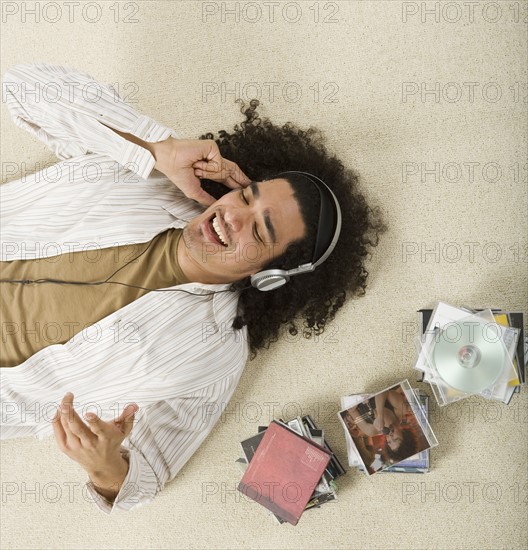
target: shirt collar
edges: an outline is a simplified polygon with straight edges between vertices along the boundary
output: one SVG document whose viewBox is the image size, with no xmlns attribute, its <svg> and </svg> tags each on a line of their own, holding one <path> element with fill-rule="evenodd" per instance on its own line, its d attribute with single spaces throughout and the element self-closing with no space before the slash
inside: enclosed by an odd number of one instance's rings
<svg viewBox="0 0 528 550">
<path fill-rule="evenodd" d="M 192 282 L 181 285 L 178 285 L 178 289 L 185 290 L 194 294 L 203 295 L 212 301 L 213 312 L 214 320 L 218 330 L 225 331 L 232 331 L 231 326 L 233 321 L 236 316 L 238 308 L 238 300 L 240 295 L 240 291 L 228 291 L 232 283 L 224 284 L 207 284 L 196 282 Z"/>
<path fill-rule="evenodd" d="M 185 202 L 180 199 L 166 203 L 161 207 L 163 208 L 179 220 L 188 223 L 195 217 L 204 212 L 207 208 L 194 201 L 187 199 Z"/>
</svg>

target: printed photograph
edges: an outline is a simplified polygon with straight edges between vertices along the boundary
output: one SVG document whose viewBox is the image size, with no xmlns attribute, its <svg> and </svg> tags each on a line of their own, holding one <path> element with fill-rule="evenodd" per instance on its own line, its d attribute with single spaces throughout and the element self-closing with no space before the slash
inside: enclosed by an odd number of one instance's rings
<svg viewBox="0 0 528 550">
<path fill-rule="evenodd" d="M 341 419 L 349 433 L 364 464 L 367 472 L 370 475 L 390 467 L 431 447 L 429 442 L 412 408 L 401 384 L 379 393 L 355 406 L 339 412 Z"/>
</svg>

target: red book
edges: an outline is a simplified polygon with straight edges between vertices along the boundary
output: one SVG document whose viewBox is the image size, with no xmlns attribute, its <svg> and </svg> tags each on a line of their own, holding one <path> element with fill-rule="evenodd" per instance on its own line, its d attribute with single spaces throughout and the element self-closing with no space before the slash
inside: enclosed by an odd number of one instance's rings
<svg viewBox="0 0 528 550">
<path fill-rule="evenodd" d="M 272 421 L 266 431 L 238 486 L 238 490 L 292 525 L 296 525 L 325 470 L 332 456 L 328 450 L 300 435 L 277 421 Z"/>
</svg>

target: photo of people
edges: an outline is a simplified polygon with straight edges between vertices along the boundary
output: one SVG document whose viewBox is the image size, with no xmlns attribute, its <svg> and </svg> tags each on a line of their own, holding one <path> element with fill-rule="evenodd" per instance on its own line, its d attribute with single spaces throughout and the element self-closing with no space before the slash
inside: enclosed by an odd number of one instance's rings
<svg viewBox="0 0 528 550">
<path fill-rule="evenodd" d="M 339 416 L 352 439 L 369 475 L 376 473 L 431 447 L 430 443 L 413 411 L 403 387 L 401 383 L 364 400 L 356 406 L 339 412 Z"/>
</svg>

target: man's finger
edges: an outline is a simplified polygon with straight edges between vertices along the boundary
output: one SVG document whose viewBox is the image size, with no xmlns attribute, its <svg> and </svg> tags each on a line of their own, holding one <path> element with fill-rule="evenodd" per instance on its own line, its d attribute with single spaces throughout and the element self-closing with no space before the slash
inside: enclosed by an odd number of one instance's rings
<svg viewBox="0 0 528 550">
<path fill-rule="evenodd" d="M 209 161 L 210 162 L 202 160 L 194 162 L 192 166 L 194 170 L 200 170 L 201 174 L 194 174 L 211 179 L 221 179 L 231 177 L 240 186 L 246 187 L 253 181 L 245 174 L 235 162 L 226 159 L 222 159 L 222 167 L 217 160 Z"/>
<path fill-rule="evenodd" d="M 224 183 L 226 186 L 232 189 L 241 189 L 246 187 L 243 185 L 232 176 L 227 176 Z"/>
<path fill-rule="evenodd" d="M 253 181 L 242 173 L 238 174 L 237 174 L 236 178 L 235 178 L 242 187 L 248 187 L 252 182 Z"/>
<path fill-rule="evenodd" d="M 208 176 L 221 176 L 225 169 L 223 165 L 216 161 L 204 162 L 206 161 L 200 161 L 204 164 L 197 166 L 195 162 L 193 165 L 193 169 L 196 168 L 200 169 Z"/>
<path fill-rule="evenodd" d="M 197 189 L 193 187 L 192 192 L 188 193 L 183 190 L 187 197 L 203 205 L 209 206 L 217 201 L 213 197 L 200 187 Z"/>
<path fill-rule="evenodd" d="M 227 176 L 232 178 L 239 186 L 246 187 L 251 183 L 251 178 L 247 177 L 236 163 L 232 161 L 226 160 L 226 168 Z"/>
<path fill-rule="evenodd" d="M 84 415 L 88 423 L 88 427 L 91 431 L 94 434 L 100 439 L 106 439 L 108 434 L 107 431 L 107 425 L 103 420 L 93 413 L 88 412 Z"/>
<path fill-rule="evenodd" d="M 134 421 L 135 414 L 139 408 L 136 404 L 130 404 L 125 407 L 123 412 L 117 420 L 116 422 L 127 436 L 130 431 L 131 431 Z"/>
<path fill-rule="evenodd" d="M 138 408 L 137 404 L 132 404 L 127 406 L 116 422 L 120 427 L 124 435 L 127 436 L 131 432 L 134 422 L 135 413 L 137 412 Z"/>
<path fill-rule="evenodd" d="M 134 421 L 135 413 L 133 413 L 121 424 L 122 428 L 123 435 L 126 437 L 129 435 L 132 430 L 134 423 Z"/>
<path fill-rule="evenodd" d="M 86 443 L 93 441 L 95 437 L 94 435 L 82 421 L 73 406 L 73 395 L 69 391 L 61 403 L 61 420 L 68 439 L 70 439 L 75 443 L 81 442 Z"/>
<path fill-rule="evenodd" d="M 231 165 L 235 164 L 221 157 L 220 158 L 207 161 L 197 161 L 193 164 L 193 168 L 199 168 L 207 172 L 219 173 L 221 172 L 235 170 Z"/>
<path fill-rule="evenodd" d="M 217 172 L 219 168 L 219 166 L 218 162 L 214 161 L 206 162 L 208 161 L 201 160 L 193 163 L 193 168 L 197 168 L 208 172 Z"/>
<path fill-rule="evenodd" d="M 61 425 L 66 437 L 66 444 L 79 444 L 80 440 L 76 435 L 72 433 L 69 423 L 69 416 L 71 419 L 73 412 L 73 407 L 71 406 L 73 402 L 73 394 L 69 392 L 65 394 L 65 395 L 59 405 L 59 417 Z"/>
<path fill-rule="evenodd" d="M 61 449 L 66 446 L 67 440 L 66 434 L 62 425 L 60 417 L 61 412 L 59 406 L 55 415 L 52 421 L 53 430 L 54 432 L 55 438 L 58 444 Z"/>
<path fill-rule="evenodd" d="M 218 181 L 233 189 L 238 189 L 247 187 L 251 183 L 250 179 L 241 175 L 241 173 L 234 170 L 210 171 L 202 170 L 204 169 L 194 167 L 194 176 L 204 179 L 209 179 L 214 181 Z"/>
<path fill-rule="evenodd" d="M 121 414 L 116 420 L 117 423 L 122 422 L 124 421 L 139 409 L 139 408 L 136 403 L 131 403 L 126 406 Z"/>
</svg>

